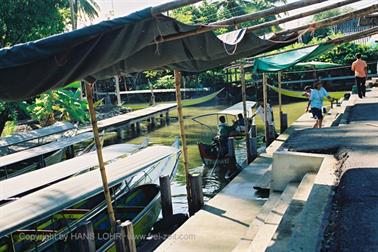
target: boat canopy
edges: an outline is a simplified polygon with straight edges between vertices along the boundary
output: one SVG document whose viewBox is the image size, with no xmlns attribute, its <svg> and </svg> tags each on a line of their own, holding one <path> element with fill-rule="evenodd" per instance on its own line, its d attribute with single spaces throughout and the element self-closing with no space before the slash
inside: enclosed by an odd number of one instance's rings
<svg viewBox="0 0 378 252">
<path fill-rule="evenodd" d="M 0 201 L 15 197 L 17 196 L 53 183 L 82 172 L 91 168 L 98 166 L 98 161 L 96 151 L 94 151 L 89 153 L 49 166 L 8 179 L 0 181 Z M 103 148 L 104 163 L 114 159 L 135 151 L 141 147 L 140 145 L 130 144 L 117 144 Z"/>
<path fill-rule="evenodd" d="M 243 114 L 243 102 L 240 102 L 236 104 L 219 112 L 216 113 L 218 114 L 223 114 L 236 116 L 239 114 Z M 256 102 L 252 101 L 246 101 L 247 113 L 247 114 L 249 118 L 252 114 L 251 108 L 253 108 L 256 104 Z"/>
<path fill-rule="evenodd" d="M 198 119 L 204 117 L 215 115 L 227 115 L 236 116 L 239 114 L 243 114 L 243 102 L 240 102 L 233 105 L 232 106 L 220 111 L 212 113 L 201 115 L 194 117 L 191 119 L 197 122 L 203 124 L 196 119 Z M 247 117 L 251 117 L 252 116 L 252 112 L 251 108 L 253 108 L 256 104 L 256 102 L 252 101 L 246 101 L 247 113 Z"/>
<path fill-rule="evenodd" d="M 1 207 L 0 216 L 0 237 L 26 227 L 43 219 L 67 208 L 78 202 L 85 200 L 103 191 L 102 182 L 97 169 L 78 176 L 67 179 L 25 196 L 16 201 L 7 204 Z M 109 185 L 111 187 L 120 183 L 126 179 L 161 161 L 172 158 L 175 163 L 180 153 L 180 149 L 168 146 L 151 146 L 140 151 L 123 159 L 120 159 L 106 166 Z"/>
</svg>

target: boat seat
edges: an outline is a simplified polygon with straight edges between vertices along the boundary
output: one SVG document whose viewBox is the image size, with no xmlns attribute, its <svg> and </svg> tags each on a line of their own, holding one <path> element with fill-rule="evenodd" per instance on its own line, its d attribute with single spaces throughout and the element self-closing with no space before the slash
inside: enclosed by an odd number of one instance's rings
<svg viewBox="0 0 378 252">
<path fill-rule="evenodd" d="M 85 214 L 89 212 L 91 210 L 89 209 L 65 209 L 61 212 L 59 213 L 62 214 Z"/>
<path fill-rule="evenodd" d="M 116 211 L 120 212 L 124 212 L 137 211 L 142 210 L 146 207 L 144 206 L 119 206 L 121 207 L 117 206 L 116 209 Z"/>
</svg>

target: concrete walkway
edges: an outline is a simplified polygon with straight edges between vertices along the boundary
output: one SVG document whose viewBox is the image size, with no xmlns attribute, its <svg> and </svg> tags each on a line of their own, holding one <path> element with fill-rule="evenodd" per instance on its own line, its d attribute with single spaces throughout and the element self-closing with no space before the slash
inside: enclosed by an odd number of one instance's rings
<svg viewBox="0 0 378 252">
<path fill-rule="evenodd" d="M 270 178 L 269 174 L 271 168 L 273 152 L 277 150 L 291 134 L 297 131 L 312 127 L 315 122 L 310 113 L 305 113 L 295 122 L 275 141 L 266 149 L 266 153 L 259 156 L 256 160 L 241 171 L 239 175 L 235 178 L 219 193 L 205 204 L 204 208 L 198 212 L 192 217 L 163 243 L 158 248 L 156 251 L 214 251 L 232 251 L 238 244 L 261 209 L 266 200 L 258 197 L 255 193 L 254 186 L 269 187 Z M 330 126 L 343 111 L 346 107 L 335 107 L 330 115 L 326 116 L 324 122 L 325 126 Z"/>
<path fill-rule="evenodd" d="M 292 135 L 282 147 L 295 151 L 325 153 L 338 155 L 343 161 L 340 172 L 340 183 L 337 187 L 330 219 L 330 224 L 326 233 L 326 240 L 323 246 L 323 251 L 378 251 L 378 183 L 378 89 L 376 88 L 367 93 L 367 98 L 359 99 L 354 95 L 350 99 L 349 114 L 345 124 L 334 128 L 320 129 L 309 129 Z"/>
</svg>

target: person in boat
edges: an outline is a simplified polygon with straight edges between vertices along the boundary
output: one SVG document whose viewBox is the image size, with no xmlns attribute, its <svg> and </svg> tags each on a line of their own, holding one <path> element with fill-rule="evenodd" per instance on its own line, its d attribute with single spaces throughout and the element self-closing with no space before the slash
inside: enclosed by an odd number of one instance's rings
<svg viewBox="0 0 378 252">
<path fill-rule="evenodd" d="M 243 116 L 244 115 L 240 113 L 236 116 L 238 116 L 237 125 L 236 131 L 240 133 L 241 132 L 245 131 L 245 120 Z"/>
<path fill-rule="evenodd" d="M 225 116 L 220 116 L 219 118 L 218 133 L 217 137 L 219 141 L 220 152 L 224 155 L 227 154 L 228 144 L 228 137 L 230 136 L 231 132 L 235 131 L 237 126 L 237 121 L 235 121 L 234 120 L 233 125 L 229 126 L 226 122 Z"/>
<path fill-rule="evenodd" d="M 272 106 L 268 103 L 267 104 L 267 123 L 272 126 L 274 132 L 273 132 L 275 137 L 279 136 L 278 135 L 275 130 L 275 127 L 273 114 L 273 110 Z M 255 117 L 256 115 L 260 115 L 259 116 L 264 123 L 264 104 L 263 99 L 259 99 L 258 102 L 259 106 L 256 110 L 255 114 L 252 115 L 251 119 Z"/>
<path fill-rule="evenodd" d="M 309 99 L 310 101 L 311 111 L 316 120 L 316 122 L 313 128 L 320 128 L 322 127 L 323 115 L 322 109 L 323 105 L 323 100 L 325 97 L 329 100 L 332 101 L 332 99 L 329 95 L 328 93 L 323 87 L 321 82 L 319 82 L 314 85 L 314 89 L 312 89 L 311 94 Z"/>
</svg>

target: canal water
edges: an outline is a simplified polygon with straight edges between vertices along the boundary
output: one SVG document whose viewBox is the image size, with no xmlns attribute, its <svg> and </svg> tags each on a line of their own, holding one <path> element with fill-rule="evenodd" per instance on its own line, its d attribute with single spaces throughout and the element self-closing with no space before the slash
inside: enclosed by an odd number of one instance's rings
<svg viewBox="0 0 378 252">
<path fill-rule="evenodd" d="M 192 118 L 200 115 L 213 113 L 224 109 L 231 105 L 201 105 L 203 106 L 185 107 L 183 109 L 187 139 L 189 160 L 189 167 L 191 171 L 195 171 L 202 172 L 203 176 L 203 186 L 204 200 L 207 201 L 219 192 L 229 181 L 224 178 L 224 173 L 218 167 L 212 168 L 207 168 L 203 167 L 201 159 L 199 155 L 197 143 L 200 142 L 210 143 L 217 131 L 217 116 L 213 115 L 202 119 L 201 121 L 210 127 L 206 127 L 192 120 Z M 153 131 L 148 131 L 148 124 L 142 124 L 142 132 L 140 136 L 136 137 L 130 137 L 126 142 L 140 144 L 147 136 L 151 144 L 171 145 L 179 135 L 179 126 L 177 120 L 177 113 L 173 109 L 170 114 L 171 118 L 171 122 L 169 126 L 156 127 Z M 188 213 L 185 180 L 185 174 L 183 166 L 183 161 L 181 156 L 179 167 L 176 175 L 172 183 L 172 195 L 173 199 L 174 213 Z M 304 111 L 306 103 L 301 102 L 299 103 L 293 103 L 283 106 L 285 112 L 289 110 L 289 124 L 300 116 Z M 236 152 L 237 160 L 240 164 L 246 157 L 245 145 L 243 140 L 237 141 Z M 257 117 L 258 139 L 258 146 L 263 146 L 263 130 L 262 123 Z M 120 143 L 125 142 L 115 137 L 109 142 L 105 142 L 105 146 L 112 143 Z M 278 118 L 278 108 L 275 108 L 276 118 Z M 228 118 L 230 124 L 232 118 Z"/>
</svg>

